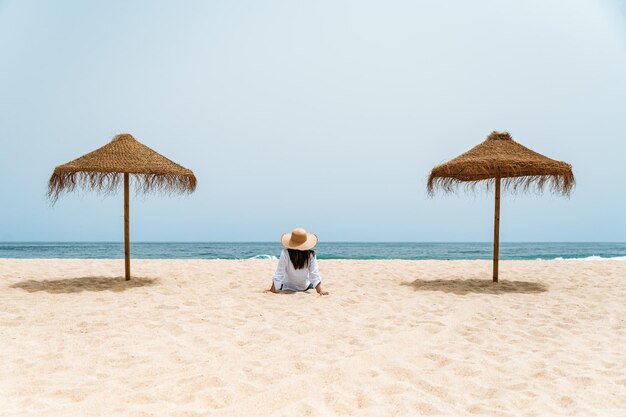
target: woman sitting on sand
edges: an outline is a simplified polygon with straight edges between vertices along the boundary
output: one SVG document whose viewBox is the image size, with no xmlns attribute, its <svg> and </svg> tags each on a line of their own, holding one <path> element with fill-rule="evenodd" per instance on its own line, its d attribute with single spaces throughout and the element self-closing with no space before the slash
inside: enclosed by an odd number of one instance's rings
<svg viewBox="0 0 626 417">
<path fill-rule="evenodd" d="M 314 288 L 320 296 L 329 295 L 329 291 L 322 291 L 321 278 L 319 274 L 316 256 L 312 248 L 316 245 L 318 240 L 316 235 L 308 233 L 303 228 L 296 228 L 290 233 L 283 234 L 281 238 L 281 243 L 286 248 L 282 250 L 277 269 L 274 275 L 272 284 L 270 291 L 276 294 L 279 290 L 290 291 L 307 291 Z"/>
</svg>

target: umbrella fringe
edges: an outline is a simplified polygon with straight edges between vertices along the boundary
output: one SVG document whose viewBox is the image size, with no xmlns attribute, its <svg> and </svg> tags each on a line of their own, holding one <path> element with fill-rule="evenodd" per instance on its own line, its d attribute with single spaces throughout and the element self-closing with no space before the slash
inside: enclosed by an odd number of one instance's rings
<svg viewBox="0 0 626 417">
<path fill-rule="evenodd" d="M 47 196 L 53 206 L 63 192 L 94 190 L 102 194 L 106 195 L 115 193 L 123 183 L 124 173 L 116 172 L 94 172 L 61 170 L 57 167 L 49 180 Z M 194 174 L 159 174 L 155 173 L 147 174 L 136 174 L 130 173 L 137 194 L 153 192 L 166 195 L 191 193 L 195 191 L 197 182 Z"/>
<path fill-rule="evenodd" d="M 559 174 L 539 175 L 527 175 L 501 178 L 501 184 L 502 190 L 512 194 L 535 191 L 536 193 L 540 193 L 547 189 L 552 193 L 559 194 L 569 197 L 575 185 L 575 178 L 571 171 Z M 481 191 L 490 191 L 495 188 L 495 178 L 487 178 L 480 180 L 469 181 L 460 179 L 453 177 L 431 175 L 428 180 L 427 188 L 429 196 L 433 196 L 437 188 L 446 193 L 456 193 L 460 189 L 467 192 L 474 193 Z"/>
</svg>

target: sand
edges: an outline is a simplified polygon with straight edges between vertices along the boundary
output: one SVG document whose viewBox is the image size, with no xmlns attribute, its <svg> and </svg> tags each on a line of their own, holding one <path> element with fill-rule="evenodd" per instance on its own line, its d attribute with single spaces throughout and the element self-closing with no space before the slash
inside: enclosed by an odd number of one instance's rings
<svg viewBox="0 0 626 417">
<path fill-rule="evenodd" d="M 502 261 L 500 284 L 490 283 L 490 261 L 320 261 L 320 270 L 331 297 L 318 297 L 314 292 L 276 295 L 261 291 L 269 286 L 276 261 L 133 260 L 134 279 L 128 283 L 122 281 L 123 261 L 116 260 L 0 260 L 0 416 L 415 416 L 420 415 L 553 416 L 625 416 L 626 408 L 626 261 Z"/>
</svg>

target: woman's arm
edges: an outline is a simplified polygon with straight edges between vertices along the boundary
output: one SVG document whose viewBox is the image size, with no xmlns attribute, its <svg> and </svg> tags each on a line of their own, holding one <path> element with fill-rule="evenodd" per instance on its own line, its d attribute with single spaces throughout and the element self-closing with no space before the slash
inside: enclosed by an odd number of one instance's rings
<svg viewBox="0 0 626 417">
<path fill-rule="evenodd" d="M 312 256 L 309 263 L 309 276 L 311 284 L 313 285 L 319 295 L 321 296 L 331 294 L 327 291 L 323 291 L 321 284 L 321 277 L 319 273 L 317 261 L 316 257 Z"/>
<path fill-rule="evenodd" d="M 284 249 L 280 256 L 277 268 L 272 280 L 272 285 L 270 289 L 271 292 L 276 293 L 282 286 L 283 281 L 286 273 L 286 254 Z"/>
</svg>

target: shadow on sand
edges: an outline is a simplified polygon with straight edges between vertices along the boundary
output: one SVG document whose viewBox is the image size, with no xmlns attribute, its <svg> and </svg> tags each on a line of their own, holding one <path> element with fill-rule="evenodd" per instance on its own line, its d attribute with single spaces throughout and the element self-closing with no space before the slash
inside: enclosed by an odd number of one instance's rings
<svg viewBox="0 0 626 417">
<path fill-rule="evenodd" d="M 407 282 L 400 284 L 412 287 L 417 291 L 439 291 L 461 295 L 465 295 L 469 293 L 497 294 L 514 293 L 520 293 L 531 294 L 544 292 L 548 290 L 547 286 L 541 283 L 521 281 L 512 281 L 502 280 L 496 283 L 486 279 L 446 279 L 426 280 L 418 279 L 411 282 Z"/>
<path fill-rule="evenodd" d="M 126 281 L 123 277 L 80 277 L 75 278 L 52 280 L 28 280 L 19 282 L 10 286 L 12 288 L 18 288 L 30 292 L 34 292 L 43 291 L 56 294 L 63 293 L 76 293 L 84 291 L 110 291 L 119 292 L 138 287 L 151 286 L 157 284 L 158 279 L 134 277 L 130 281 Z"/>
</svg>

